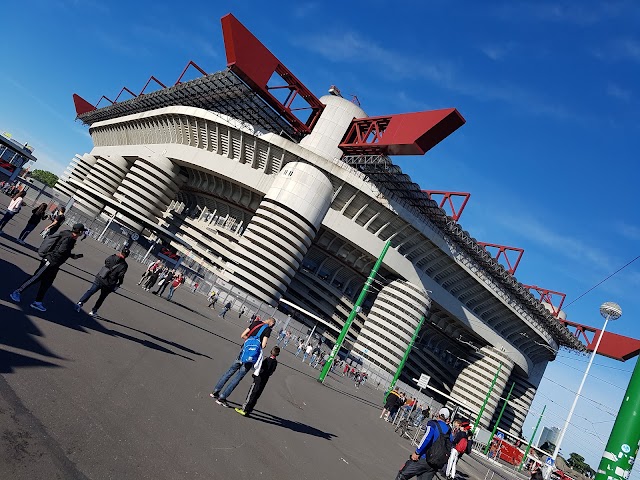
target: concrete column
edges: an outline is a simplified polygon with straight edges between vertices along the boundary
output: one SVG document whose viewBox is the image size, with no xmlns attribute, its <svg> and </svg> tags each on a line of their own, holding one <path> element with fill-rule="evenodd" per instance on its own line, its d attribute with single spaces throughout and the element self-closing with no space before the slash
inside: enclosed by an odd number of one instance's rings
<svg viewBox="0 0 640 480">
<path fill-rule="evenodd" d="M 279 173 L 248 225 L 236 248 L 235 257 L 232 262 L 235 266 L 230 281 L 266 302 L 274 305 L 286 291 L 310 246 L 329 208 L 333 191 L 331 183 L 324 173 L 315 167 L 305 163 L 293 162 L 287 164 Z"/>
<path fill-rule="evenodd" d="M 96 163 L 97 162 L 97 158 L 87 153 L 81 156 L 76 154 L 67 167 L 63 174 L 59 179 L 54 188 L 55 189 L 70 197 L 72 197 L 78 188 L 78 185 L 82 183 Z"/>
<path fill-rule="evenodd" d="M 105 206 L 105 202 L 93 193 L 97 193 L 111 198 L 127 173 L 130 165 L 126 159 L 120 156 L 107 156 L 105 157 L 98 157 L 95 164 L 75 193 L 76 207 L 89 216 L 96 216 L 100 214 Z"/>
<path fill-rule="evenodd" d="M 180 168 L 169 159 L 163 156 L 158 155 L 151 157 L 141 157 L 137 158 L 115 192 L 114 196 L 122 205 L 125 217 L 127 211 L 131 211 L 149 219 L 152 223 L 157 223 L 163 212 L 167 209 L 179 190 L 180 181 L 179 176 Z M 142 226 L 135 219 L 123 218 L 118 219 L 135 230 L 142 231 Z"/>
<path fill-rule="evenodd" d="M 507 353 L 497 348 L 491 347 L 483 347 L 478 352 L 474 352 L 469 358 L 470 364 L 465 367 L 456 380 L 450 395 L 455 399 L 459 399 L 459 403 L 465 408 L 469 409 L 472 416 L 479 413 L 488 391 L 501 362 L 502 367 L 491 395 L 478 425 L 483 428 L 489 428 L 492 419 L 500 401 L 500 397 L 507 395 L 505 389 L 514 366 L 514 362 L 509 357 Z"/>
<path fill-rule="evenodd" d="M 423 288 L 406 281 L 395 280 L 381 290 L 377 296 L 352 350 L 391 374 L 395 373 L 401 361 L 422 316 L 426 315 L 431 305 L 431 300 L 428 294 Z"/>
</svg>

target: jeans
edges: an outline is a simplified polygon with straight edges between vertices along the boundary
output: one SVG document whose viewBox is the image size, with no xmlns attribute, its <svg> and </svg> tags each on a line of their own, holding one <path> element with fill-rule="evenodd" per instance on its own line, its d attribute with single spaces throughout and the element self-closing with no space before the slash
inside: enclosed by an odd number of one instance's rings
<svg viewBox="0 0 640 480">
<path fill-rule="evenodd" d="M 171 300 L 175 292 L 176 288 L 177 287 L 170 286 L 169 288 L 169 292 L 167 296 L 167 300 Z"/>
<path fill-rule="evenodd" d="M 31 224 L 27 223 L 27 224 L 23 230 L 19 235 L 18 239 L 24 241 L 29 234 L 34 230 L 37 225 L 35 224 Z"/>
<path fill-rule="evenodd" d="M 8 210 L 7 210 L 3 217 L 0 221 L 0 230 L 10 221 L 13 216 L 15 216 L 17 212 L 12 212 Z"/>
<path fill-rule="evenodd" d="M 238 357 L 231 365 L 218 381 L 213 390 L 214 393 L 219 393 L 220 400 L 226 399 L 233 391 L 239 383 L 253 366 L 252 364 L 242 363 Z M 231 379 L 230 383 L 222 390 L 229 379 Z"/>
<path fill-rule="evenodd" d="M 92 310 L 96 313 L 108 295 L 113 292 L 113 288 L 104 284 L 96 279 L 89 289 L 83 294 L 78 303 L 83 304 L 100 289 L 100 294 Z"/>
<path fill-rule="evenodd" d="M 302 351 L 302 347 L 299 347 L 296 352 L 295 356 L 298 357 Z"/>
<path fill-rule="evenodd" d="M 305 352 L 303 356 L 302 362 L 304 363 L 308 357 L 309 355 L 309 354 Z"/>
</svg>

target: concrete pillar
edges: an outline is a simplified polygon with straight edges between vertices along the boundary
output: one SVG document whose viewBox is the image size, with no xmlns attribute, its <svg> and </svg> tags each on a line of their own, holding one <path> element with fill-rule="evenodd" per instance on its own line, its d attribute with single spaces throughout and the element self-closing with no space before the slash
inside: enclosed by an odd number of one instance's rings
<svg viewBox="0 0 640 480">
<path fill-rule="evenodd" d="M 97 158 L 87 153 L 81 156 L 76 154 L 67 167 L 63 174 L 59 179 L 54 188 L 71 198 L 78 189 L 78 185 L 82 183 L 96 163 L 97 162 Z"/>
<path fill-rule="evenodd" d="M 130 165 L 128 161 L 122 156 L 112 156 L 98 157 L 95 164 L 75 193 L 76 207 L 89 216 L 96 216 L 100 214 L 105 206 L 105 202 L 93 193 L 97 193 L 111 198 L 127 173 Z"/>
<path fill-rule="evenodd" d="M 391 374 L 395 373 L 401 361 L 422 316 L 427 314 L 431 304 L 431 300 L 428 294 L 423 288 L 406 281 L 395 280 L 381 290 L 377 296 L 354 346 L 352 350 Z"/>
<path fill-rule="evenodd" d="M 245 230 L 237 246 L 232 262 L 235 266 L 230 281 L 264 301 L 274 305 L 286 291 L 318 231 L 330 205 L 333 191 L 332 184 L 322 171 L 309 164 L 297 162 L 290 162 L 280 171 Z"/>
</svg>

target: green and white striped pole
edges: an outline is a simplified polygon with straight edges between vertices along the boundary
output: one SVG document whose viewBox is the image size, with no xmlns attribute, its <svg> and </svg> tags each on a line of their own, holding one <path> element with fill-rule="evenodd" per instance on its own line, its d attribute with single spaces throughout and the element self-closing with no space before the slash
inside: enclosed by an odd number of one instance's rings
<svg viewBox="0 0 640 480">
<path fill-rule="evenodd" d="M 595 480 L 625 480 L 629 478 L 634 463 L 637 459 L 638 449 L 640 441 L 640 362 L 637 361 L 608 441 L 596 474 Z"/>
</svg>

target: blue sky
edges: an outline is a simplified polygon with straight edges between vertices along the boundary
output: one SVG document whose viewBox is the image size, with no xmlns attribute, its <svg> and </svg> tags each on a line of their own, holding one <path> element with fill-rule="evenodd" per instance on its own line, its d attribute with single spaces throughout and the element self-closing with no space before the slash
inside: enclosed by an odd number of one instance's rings
<svg viewBox="0 0 640 480">
<path fill-rule="evenodd" d="M 398 9 L 383 1 L 337 3 L 271 2 L 264 9 L 256 2 L 191 2 L 183 7 L 163 1 L 26 0 L 3 5 L 3 50 L 0 74 L 0 131 L 10 131 L 16 140 L 34 145 L 39 167 L 60 173 L 74 154 L 92 150 L 86 127 L 74 121 L 73 92 L 95 103 L 103 94 L 114 98 L 124 85 L 139 93 L 151 73 L 166 84 L 173 84 L 190 59 L 211 73 L 226 67 L 219 17 L 231 11 L 251 30 L 319 97 L 334 83 L 346 94 L 356 94 L 369 116 L 456 106 L 468 123 L 424 157 L 395 158 L 422 188 L 470 192 L 472 197 L 459 223 L 477 239 L 526 249 L 517 273 L 519 281 L 565 292 L 568 303 L 639 254 L 640 226 L 637 201 L 640 91 L 640 7 L 634 1 L 582 2 L 487 2 L 407 1 Z M 598 357 L 583 394 L 594 401 L 582 399 L 564 443 L 563 452 L 579 451 L 596 468 L 616 411 L 636 360 L 620 363 Z M 610 330 L 640 338 L 638 291 L 640 287 L 639 260 L 567 309 L 569 320 L 601 327 L 598 306 L 604 301 L 617 301 L 625 312 Z M 544 403 L 548 412 L 542 424 L 561 426 L 588 359 L 564 351 L 548 369 L 524 430 L 530 432 Z"/>
</svg>

